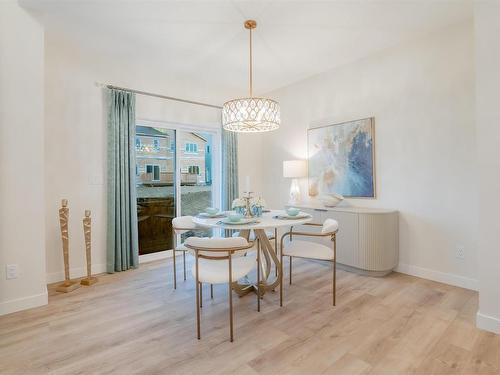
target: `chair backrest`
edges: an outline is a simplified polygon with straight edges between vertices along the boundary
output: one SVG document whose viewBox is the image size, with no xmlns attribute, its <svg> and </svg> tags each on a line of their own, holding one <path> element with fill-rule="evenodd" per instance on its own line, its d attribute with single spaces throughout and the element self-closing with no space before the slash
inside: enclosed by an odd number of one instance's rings
<svg viewBox="0 0 500 375">
<path fill-rule="evenodd" d="M 198 255 L 214 257 L 225 257 L 229 254 L 225 251 L 215 251 L 220 250 L 238 248 L 244 248 L 244 249 L 235 251 L 233 255 L 235 257 L 244 255 L 247 252 L 250 245 L 246 239 L 242 237 L 227 237 L 229 238 L 215 237 L 210 238 L 208 237 L 188 237 L 184 243 L 188 248 L 203 249 L 203 251 L 199 251 Z"/>
<path fill-rule="evenodd" d="M 193 217 L 191 216 L 183 216 L 179 217 L 175 217 L 172 221 L 172 226 L 176 234 L 182 234 L 187 232 L 193 230 L 199 229 L 199 227 L 195 222 L 194 224 Z"/>
<path fill-rule="evenodd" d="M 337 221 L 333 219 L 329 218 L 324 221 L 321 232 L 323 234 L 332 234 L 338 230 L 339 226 Z"/>
</svg>

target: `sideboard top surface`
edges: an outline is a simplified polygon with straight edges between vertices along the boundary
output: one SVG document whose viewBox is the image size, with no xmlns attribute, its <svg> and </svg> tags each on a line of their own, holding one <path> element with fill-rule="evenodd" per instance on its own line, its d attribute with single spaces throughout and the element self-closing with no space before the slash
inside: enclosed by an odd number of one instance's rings
<svg viewBox="0 0 500 375">
<path fill-rule="evenodd" d="M 316 204 L 301 204 L 293 206 L 295 207 L 303 209 L 310 209 L 326 211 L 346 212 L 362 214 L 393 214 L 399 212 L 396 210 L 379 208 L 361 207 L 349 206 L 345 206 L 327 207 L 322 205 Z M 287 205 L 287 207 L 291 207 L 293 205 Z"/>
</svg>

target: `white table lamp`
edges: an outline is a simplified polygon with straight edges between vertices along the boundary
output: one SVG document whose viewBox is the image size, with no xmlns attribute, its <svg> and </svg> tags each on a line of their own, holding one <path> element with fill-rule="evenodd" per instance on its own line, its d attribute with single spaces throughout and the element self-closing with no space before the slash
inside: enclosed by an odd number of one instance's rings
<svg viewBox="0 0 500 375">
<path fill-rule="evenodd" d="M 291 160 L 283 162 L 283 177 L 293 179 L 290 188 L 290 197 L 289 204 L 295 205 L 299 203 L 301 199 L 300 188 L 298 178 L 307 177 L 307 160 Z"/>
</svg>

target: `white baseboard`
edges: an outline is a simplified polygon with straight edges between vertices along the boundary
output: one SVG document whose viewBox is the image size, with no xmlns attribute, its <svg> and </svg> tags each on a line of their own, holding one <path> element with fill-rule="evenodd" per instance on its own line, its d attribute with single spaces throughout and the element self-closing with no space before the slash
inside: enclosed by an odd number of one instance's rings
<svg viewBox="0 0 500 375">
<path fill-rule="evenodd" d="M 46 276 L 47 284 L 59 282 L 64 280 L 65 276 L 64 275 L 64 271 L 58 271 L 60 272 L 47 273 Z M 70 268 L 70 276 L 72 279 L 75 278 L 85 277 L 87 274 L 86 267 L 79 267 L 75 268 Z M 106 273 L 106 264 L 92 264 L 92 274 Z"/>
<path fill-rule="evenodd" d="M 8 314 L 23 310 L 37 307 L 47 305 L 48 301 L 48 294 L 46 289 L 45 292 L 35 295 L 19 298 L 12 300 L 5 301 L 0 303 L 0 315 Z"/>
<path fill-rule="evenodd" d="M 172 252 L 169 250 L 152 253 L 139 256 L 139 264 L 145 263 L 157 260 L 168 258 L 172 256 Z M 47 284 L 59 282 L 64 280 L 64 271 L 48 273 L 46 274 Z M 87 274 L 86 267 L 79 267 L 75 268 L 70 268 L 70 276 L 72 279 L 75 278 L 85 277 Z M 92 264 L 92 274 L 106 273 L 107 269 L 106 264 Z"/>
<path fill-rule="evenodd" d="M 172 251 L 170 250 L 164 250 L 166 251 L 162 251 L 149 254 L 140 255 L 139 258 L 139 264 L 155 261 L 172 257 Z"/>
<path fill-rule="evenodd" d="M 406 264 L 400 263 L 395 270 L 395 271 L 406 274 L 439 282 L 471 290 L 478 291 L 478 280 L 457 275 L 420 267 Z"/>
<path fill-rule="evenodd" d="M 495 317 L 490 316 L 483 314 L 479 311 L 478 311 L 476 315 L 476 326 L 481 329 L 485 330 L 498 334 L 500 334 L 500 319 Z"/>
</svg>

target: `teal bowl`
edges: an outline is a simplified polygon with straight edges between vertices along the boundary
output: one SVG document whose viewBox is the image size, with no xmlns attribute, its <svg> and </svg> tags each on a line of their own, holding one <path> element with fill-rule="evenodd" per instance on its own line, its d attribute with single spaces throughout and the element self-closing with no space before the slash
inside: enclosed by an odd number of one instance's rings
<svg viewBox="0 0 500 375">
<path fill-rule="evenodd" d="M 296 216 L 298 215 L 300 211 L 299 209 L 294 207 L 291 207 L 286 209 L 286 213 L 290 216 Z"/>
<path fill-rule="evenodd" d="M 217 208 L 211 207 L 207 207 L 205 210 L 206 213 L 210 215 L 216 215 L 219 211 L 219 209 Z"/>
<path fill-rule="evenodd" d="M 242 215 L 240 214 L 232 214 L 228 215 L 228 217 L 229 221 L 234 222 L 238 222 L 242 219 Z"/>
</svg>

